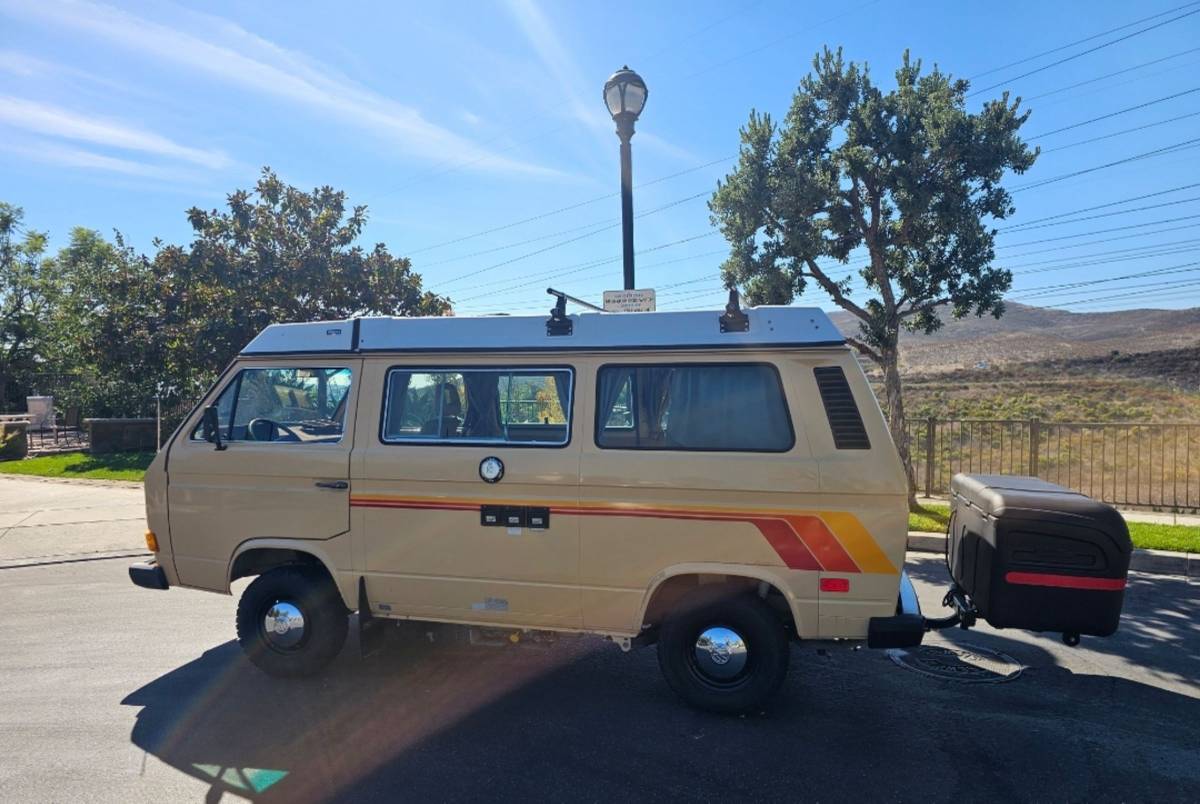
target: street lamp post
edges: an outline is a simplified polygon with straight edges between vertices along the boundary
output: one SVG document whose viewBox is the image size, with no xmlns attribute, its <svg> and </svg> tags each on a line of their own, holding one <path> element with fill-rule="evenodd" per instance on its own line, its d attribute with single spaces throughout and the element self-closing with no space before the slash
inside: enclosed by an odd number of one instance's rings
<svg viewBox="0 0 1200 804">
<path fill-rule="evenodd" d="M 632 175 L 630 141 L 634 133 L 634 125 L 644 107 L 648 94 L 645 82 L 637 73 L 624 66 L 607 80 L 604 87 L 604 101 L 616 125 L 616 133 L 620 140 L 621 182 L 624 287 L 628 290 L 635 289 L 633 231 Z"/>
</svg>

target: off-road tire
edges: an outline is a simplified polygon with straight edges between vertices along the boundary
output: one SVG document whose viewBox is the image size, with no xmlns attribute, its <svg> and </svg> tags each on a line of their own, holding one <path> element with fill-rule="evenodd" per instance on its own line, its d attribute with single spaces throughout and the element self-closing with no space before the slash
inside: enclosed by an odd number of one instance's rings
<svg viewBox="0 0 1200 804">
<path fill-rule="evenodd" d="M 269 675 L 281 677 L 307 676 L 318 672 L 336 657 L 344 645 L 348 629 L 348 613 L 334 584 L 323 570 L 303 566 L 285 566 L 268 571 L 257 578 L 244 590 L 238 605 L 236 622 L 239 643 L 251 661 Z M 287 601 L 300 609 L 304 620 L 303 636 L 296 646 L 287 650 L 278 649 L 269 641 L 265 632 L 264 618 L 274 604 Z"/>
<path fill-rule="evenodd" d="M 688 704 L 699 709 L 722 714 L 740 714 L 758 711 L 778 690 L 786 676 L 789 660 L 788 632 L 778 616 L 764 601 L 752 595 L 715 597 L 710 593 L 698 592 L 681 601 L 667 617 L 661 628 L 657 649 L 660 668 L 669 686 Z M 705 675 L 694 658 L 697 640 L 704 630 L 715 627 L 729 628 L 741 635 L 747 649 L 747 665 L 739 677 L 726 682 L 716 682 Z"/>
</svg>

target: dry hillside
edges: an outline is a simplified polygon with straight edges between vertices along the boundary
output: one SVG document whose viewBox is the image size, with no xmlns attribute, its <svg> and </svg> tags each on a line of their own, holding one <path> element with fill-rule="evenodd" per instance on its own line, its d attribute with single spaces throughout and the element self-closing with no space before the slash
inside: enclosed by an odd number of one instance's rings
<svg viewBox="0 0 1200 804">
<path fill-rule="evenodd" d="M 1200 308 L 1181 310 L 1161 310 L 1147 309 L 1097 313 L 1075 313 L 1008 302 L 1005 315 L 999 319 L 970 317 L 957 321 L 945 316 L 946 325 L 934 335 L 902 335 L 902 367 L 906 373 L 934 373 L 960 369 L 1071 358 L 1087 358 L 1108 356 L 1115 352 L 1122 354 L 1158 352 L 1200 346 Z M 849 314 L 839 311 L 831 315 L 836 325 L 848 334 L 857 333 L 857 322 Z"/>
</svg>

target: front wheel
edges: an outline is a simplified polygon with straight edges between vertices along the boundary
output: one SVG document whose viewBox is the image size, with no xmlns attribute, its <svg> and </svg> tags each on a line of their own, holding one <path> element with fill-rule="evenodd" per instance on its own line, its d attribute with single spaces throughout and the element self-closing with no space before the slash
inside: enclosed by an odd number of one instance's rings
<svg viewBox="0 0 1200 804">
<path fill-rule="evenodd" d="M 786 675 L 789 659 L 788 633 L 777 615 L 760 599 L 749 595 L 683 604 L 663 623 L 658 644 L 658 658 L 661 670 L 672 689 L 689 704 L 698 708 L 723 714 L 738 714 L 756 710 L 778 690 Z"/>
<path fill-rule="evenodd" d="M 348 614 L 331 579 L 321 571 L 301 566 L 285 566 L 268 571 L 253 581 L 241 596 L 237 612 L 237 631 L 239 643 L 254 664 L 271 676 L 305 676 L 319 671 L 339 653 L 347 636 Z"/>
</svg>

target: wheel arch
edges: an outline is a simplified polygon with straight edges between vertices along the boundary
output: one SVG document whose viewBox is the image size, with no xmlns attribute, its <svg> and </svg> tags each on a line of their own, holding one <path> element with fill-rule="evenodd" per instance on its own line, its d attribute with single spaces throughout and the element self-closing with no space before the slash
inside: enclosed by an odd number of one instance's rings
<svg viewBox="0 0 1200 804">
<path fill-rule="evenodd" d="M 357 606 L 353 590 L 345 585 L 351 582 L 341 576 L 328 552 L 322 548 L 320 544 L 302 540 L 273 538 L 260 538 L 245 541 L 236 548 L 230 560 L 226 574 L 226 593 L 230 592 L 231 583 L 240 578 L 258 575 L 276 567 L 296 564 L 320 567 L 332 580 L 348 609 Z"/>
<path fill-rule="evenodd" d="M 716 589 L 722 587 L 759 594 L 772 604 L 795 636 L 800 634 L 802 621 L 795 597 L 777 573 L 773 573 L 769 567 L 737 566 L 714 564 L 686 564 L 670 567 L 656 575 L 647 589 L 639 609 L 637 623 L 640 629 L 657 626 L 673 604 L 695 590 L 710 586 Z"/>
</svg>

